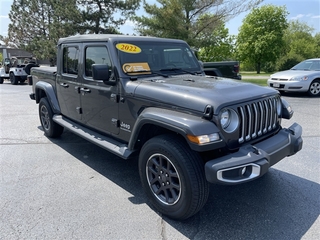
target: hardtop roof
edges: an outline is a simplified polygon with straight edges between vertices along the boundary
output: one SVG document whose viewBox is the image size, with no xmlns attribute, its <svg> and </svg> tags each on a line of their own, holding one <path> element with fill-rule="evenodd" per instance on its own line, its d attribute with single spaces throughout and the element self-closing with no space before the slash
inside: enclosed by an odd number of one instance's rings
<svg viewBox="0 0 320 240">
<path fill-rule="evenodd" d="M 128 35 L 112 34 L 86 34 L 84 35 L 76 35 L 64 38 L 60 38 L 58 42 L 58 45 L 65 43 L 70 43 L 87 42 L 91 42 L 112 41 L 127 41 L 134 40 L 156 42 L 162 41 L 165 42 L 174 42 L 181 43 L 186 41 L 175 39 L 161 38 L 146 36 L 132 36 Z"/>
</svg>

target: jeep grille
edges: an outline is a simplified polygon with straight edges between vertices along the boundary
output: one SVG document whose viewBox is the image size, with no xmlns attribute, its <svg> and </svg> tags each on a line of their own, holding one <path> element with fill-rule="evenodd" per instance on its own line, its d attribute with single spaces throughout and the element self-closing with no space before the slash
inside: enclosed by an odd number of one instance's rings
<svg viewBox="0 0 320 240">
<path fill-rule="evenodd" d="M 274 130 L 278 127 L 279 118 L 277 112 L 277 104 L 281 101 L 279 95 L 274 97 L 270 97 L 259 101 L 252 102 L 240 106 L 239 105 L 237 109 L 240 119 L 240 126 L 239 137 L 238 141 L 240 144 L 254 139 Z"/>
</svg>

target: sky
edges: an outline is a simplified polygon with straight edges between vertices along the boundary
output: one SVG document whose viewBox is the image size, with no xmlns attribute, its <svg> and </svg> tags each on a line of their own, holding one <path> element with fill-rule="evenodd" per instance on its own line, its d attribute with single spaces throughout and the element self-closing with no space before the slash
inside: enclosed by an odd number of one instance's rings
<svg viewBox="0 0 320 240">
<path fill-rule="evenodd" d="M 298 20 L 307 24 L 315 29 L 313 34 L 320 33 L 320 0 L 264 0 L 259 6 L 270 4 L 278 6 L 286 6 L 286 8 L 289 13 L 287 20 Z M 8 26 L 10 22 L 8 15 L 10 11 L 13 0 L 0 0 L 0 35 L 7 36 L 8 34 Z M 229 34 L 233 35 L 237 35 L 239 28 L 242 24 L 244 17 L 250 12 L 248 11 L 237 16 L 226 23 L 226 26 L 229 30 Z M 134 24 L 128 20 L 125 25 L 124 25 L 119 29 L 122 33 L 131 35 L 132 34 L 137 34 L 134 30 Z M 140 9 L 137 13 L 137 15 L 143 15 L 144 13 L 143 9 Z M 149 0 L 148 3 L 155 3 L 157 0 Z"/>
</svg>

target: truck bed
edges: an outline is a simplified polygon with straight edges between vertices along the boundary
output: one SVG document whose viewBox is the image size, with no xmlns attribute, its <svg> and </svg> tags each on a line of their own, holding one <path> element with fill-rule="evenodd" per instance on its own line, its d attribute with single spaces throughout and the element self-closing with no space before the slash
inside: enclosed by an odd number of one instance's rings
<svg viewBox="0 0 320 240">
<path fill-rule="evenodd" d="M 44 67 L 40 66 L 42 67 L 35 67 L 31 69 L 31 75 L 39 75 L 48 76 L 50 78 L 55 75 L 57 71 L 57 67 Z"/>
<path fill-rule="evenodd" d="M 57 67 L 35 67 L 31 68 L 31 74 L 33 77 L 33 82 L 35 83 L 41 80 L 44 80 L 49 83 L 53 86 L 55 86 L 56 76 L 57 71 Z"/>
</svg>

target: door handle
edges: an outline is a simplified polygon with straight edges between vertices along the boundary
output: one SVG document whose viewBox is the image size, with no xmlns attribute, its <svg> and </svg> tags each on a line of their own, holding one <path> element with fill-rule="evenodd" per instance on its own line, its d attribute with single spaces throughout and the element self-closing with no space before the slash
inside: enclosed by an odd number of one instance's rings
<svg viewBox="0 0 320 240">
<path fill-rule="evenodd" d="M 68 84 L 64 83 L 60 83 L 59 85 L 65 88 L 68 88 L 70 86 Z"/>
<path fill-rule="evenodd" d="M 92 92 L 91 91 L 90 89 L 86 88 L 80 88 L 80 90 L 83 94 L 88 93 Z"/>
</svg>

